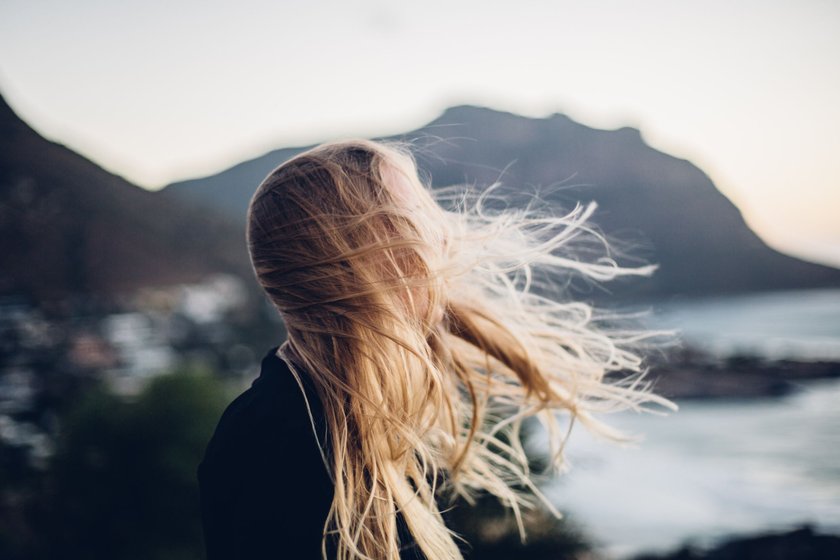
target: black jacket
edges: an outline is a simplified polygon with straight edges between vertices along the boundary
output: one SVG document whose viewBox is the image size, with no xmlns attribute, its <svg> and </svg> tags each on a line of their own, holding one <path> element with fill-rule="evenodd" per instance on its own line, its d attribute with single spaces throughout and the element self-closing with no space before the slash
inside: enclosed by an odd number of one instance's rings
<svg viewBox="0 0 840 560">
<path fill-rule="evenodd" d="M 285 361 L 276 354 L 278 348 L 274 347 L 262 358 L 260 375 L 247 390 L 230 404 L 223 414 L 198 469 L 203 526 L 208 560 L 249 560 L 270 559 L 320 560 L 323 527 L 332 501 L 334 489 L 316 440 L 316 431 L 320 441 L 325 445 L 323 409 L 309 378 L 298 367 L 314 420 L 315 431 L 299 386 Z M 398 517 L 401 539 L 405 544 L 402 559 L 423 558 L 406 529 L 403 520 Z M 328 541 L 328 558 L 334 556 L 333 542 Z"/>
</svg>

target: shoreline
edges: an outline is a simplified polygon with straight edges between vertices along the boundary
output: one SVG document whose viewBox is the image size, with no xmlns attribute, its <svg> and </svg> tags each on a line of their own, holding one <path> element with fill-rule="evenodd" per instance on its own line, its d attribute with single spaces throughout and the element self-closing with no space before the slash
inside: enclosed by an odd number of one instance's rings
<svg viewBox="0 0 840 560">
<path fill-rule="evenodd" d="M 684 349 L 665 360 L 653 363 L 649 374 L 655 392 L 672 399 L 745 399 L 783 397 L 796 392 L 801 388 L 800 382 L 821 379 L 840 379 L 840 361 L 768 360 L 755 356 L 733 356 L 721 359 L 693 349 Z"/>
<path fill-rule="evenodd" d="M 840 557 L 840 535 L 828 533 L 809 523 L 805 523 L 785 531 L 769 530 L 746 534 L 735 534 L 715 540 L 710 544 L 698 545 L 696 541 L 688 540 L 678 547 L 663 553 L 644 553 L 630 556 L 628 560 L 729 560 L 739 558 L 788 558 L 800 560 L 826 560 Z"/>
</svg>

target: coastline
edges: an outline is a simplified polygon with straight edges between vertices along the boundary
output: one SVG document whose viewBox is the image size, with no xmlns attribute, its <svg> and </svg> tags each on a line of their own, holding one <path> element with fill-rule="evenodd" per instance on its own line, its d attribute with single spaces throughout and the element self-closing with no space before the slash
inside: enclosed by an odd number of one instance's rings
<svg viewBox="0 0 840 560">
<path fill-rule="evenodd" d="M 686 348 L 651 366 L 650 377 L 654 384 L 653 391 L 672 399 L 748 399 L 786 396 L 800 390 L 802 382 L 820 379 L 840 379 L 840 362 L 827 360 L 813 361 L 788 359 L 772 360 L 750 355 L 737 355 L 726 358 L 718 358 L 691 348 Z"/>
</svg>

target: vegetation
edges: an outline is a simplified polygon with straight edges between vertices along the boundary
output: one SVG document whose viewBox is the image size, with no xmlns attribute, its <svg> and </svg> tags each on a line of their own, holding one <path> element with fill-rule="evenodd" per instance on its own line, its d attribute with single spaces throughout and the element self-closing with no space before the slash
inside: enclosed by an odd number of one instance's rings
<svg viewBox="0 0 840 560">
<path fill-rule="evenodd" d="M 526 542 L 522 542 L 512 513 L 493 497 L 484 495 L 473 507 L 459 501 L 446 515 L 447 525 L 461 535 L 466 541 L 461 547 L 466 560 L 505 560 L 516 559 L 541 560 L 563 560 L 584 557 L 591 545 L 584 531 L 568 518 L 557 519 L 543 507 L 523 513 L 523 520 L 527 535 Z"/>
<path fill-rule="evenodd" d="M 62 558 L 145 560 L 197 560 L 204 557 L 196 468 L 221 412 L 233 396 L 218 376 L 192 370 L 175 372 L 154 378 L 139 395 L 128 399 L 109 392 L 103 384 L 88 390 L 60 416 L 54 452 L 42 470 L 16 468 L 22 461 L 12 461 L 15 447 L 0 448 L 0 558 L 12 560 Z M 529 543 L 521 544 L 513 517 L 492 498 L 484 497 L 473 508 L 462 502 L 453 506 L 446 521 L 470 543 L 463 548 L 467 559 L 521 558 L 555 560 L 574 557 L 587 546 L 579 530 L 543 511 L 530 512 L 526 518 Z"/>
<path fill-rule="evenodd" d="M 101 387 L 90 392 L 62 419 L 57 446 L 45 473 L 7 477 L 4 471 L 0 489 L 4 504 L 0 536 L 0 557 L 9 558 L 197 559 L 203 556 L 199 503 L 195 472 L 213 428 L 230 395 L 219 381 L 206 373 L 182 371 L 155 378 L 138 397 L 129 400 L 113 395 Z"/>
</svg>

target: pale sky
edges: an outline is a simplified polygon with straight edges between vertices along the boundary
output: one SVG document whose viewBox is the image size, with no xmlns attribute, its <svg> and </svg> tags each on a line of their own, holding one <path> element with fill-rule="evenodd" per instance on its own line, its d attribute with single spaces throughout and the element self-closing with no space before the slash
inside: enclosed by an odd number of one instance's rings
<svg viewBox="0 0 840 560">
<path fill-rule="evenodd" d="M 697 163 L 741 209 L 751 226 L 772 246 L 803 257 L 840 266 L 840 3 L 833 1 L 606 0 L 556 1 L 273 1 L 0 0 L 0 91 L 19 114 L 45 136 L 65 144 L 143 187 L 154 189 L 176 180 L 213 173 L 275 148 L 309 144 L 341 136 L 375 136 L 408 131 L 436 117 L 448 105 L 471 103 L 538 117 L 559 111 L 586 125 L 602 128 L 637 127 L 651 146 Z"/>
</svg>

